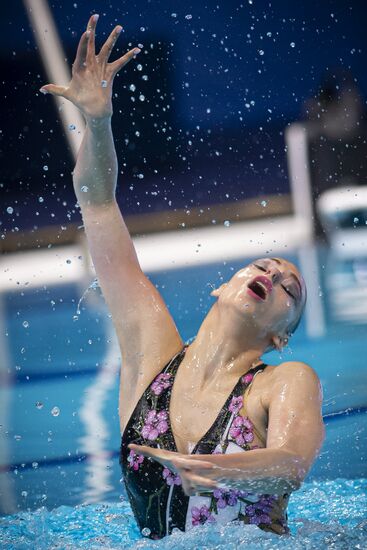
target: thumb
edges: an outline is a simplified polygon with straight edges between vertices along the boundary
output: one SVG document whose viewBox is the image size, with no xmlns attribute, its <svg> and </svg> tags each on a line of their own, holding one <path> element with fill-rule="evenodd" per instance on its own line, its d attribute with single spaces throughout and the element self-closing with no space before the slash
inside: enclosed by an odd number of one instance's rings
<svg viewBox="0 0 367 550">
<path fill-rule="evenodd" d="M 48 93 L 52 95 L 66 97 L 66 95 L 67 87 L 63 86 L 59 86 L 52 84 L 49 84 L 45 85 L 40 88 L 40 92 L 44 94 L 48 94 Z"/>
</svg>

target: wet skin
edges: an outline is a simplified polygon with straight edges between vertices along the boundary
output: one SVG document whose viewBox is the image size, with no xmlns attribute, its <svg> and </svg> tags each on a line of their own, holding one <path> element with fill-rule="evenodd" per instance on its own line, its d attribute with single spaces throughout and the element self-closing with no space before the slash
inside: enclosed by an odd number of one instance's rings
<svg viewBox="0 0 367 550">
<path fill-rule="evenodd" d="M 281 259 L 263 258 L 241 270 L 229 281 L 211 293 L 217 299 L 204 320 L 194 342 L 190 345 L 180 366 L 173 386 L 170 417 L 179 453 L 143 448 L 137 450 L 173 468 L 181 475 L 184 491 L 190 495 L 204 488 L 212 488 L 221 480 L 245 490 L 250 482 L 252 491 L 263 493 L 275 491 L 288 492 L 297 488 L 309 469 L 321 446 L 324 434 L 321 412 L 321 390 L 318 377 L 311 367 L 298 361 L 285 362 L 275 367 L 270 366 L 254 380 L 247 408 L 248 414 L 265 438 L 266 447 L 248 452 L 229 455 L 192 456 L 188 454 L 189 445 L 200 438 L 215 418 L 238 378 L 260 361 L 260 357 L 269 346 L 281 349 L 289 336 L 286 330 L 298 316 L 304 299 L 303 282 L 295 266 Z M 42 87 L 41 91 L 72 101 L 85 117 L 86 129 L 73 175 L 74 188 L 81 210 L 89 249 L 103 294 L 111 313 L 121 351 L 122 360 L 119 405 L 121 432 L 142 393 L 172 357 L 182 349 L 183 343 L 171 314 L 158 291 L 141 269 L 134 246 L 115 197 L 118 169 L 111 126 L 113 81 L 116 75 L 139 51 L 135 48 L 111 63 L 110 56 L 122 28 L 117 25 L 97 55 L 95 48 L 96 16 L 92 16 L 80 40 L 69 86 L 49 84 Z M 250 288 L 256 277 L 266 277 L 267 294 L 261 299 L 261 285 Z M 194 407 L 188 406 L 188 397 L 205 410 L 199 419 Z M 269 471 L 276 482 L 269 481 Z M 300 279 L 301 291 L 295 278 Z M 80 191 L 88 187 L 88 194 Z"/>
</svg>

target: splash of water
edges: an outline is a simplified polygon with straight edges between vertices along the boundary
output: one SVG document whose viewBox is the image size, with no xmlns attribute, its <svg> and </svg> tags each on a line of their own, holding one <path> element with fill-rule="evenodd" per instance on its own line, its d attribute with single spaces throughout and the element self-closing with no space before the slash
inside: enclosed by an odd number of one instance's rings
<svg viewBox="0 0 367 550">
<path fill-rule="evenodd" d="M 297 550 L 327 548 L 342 550 L 349 548 L 366 548 L 367 536 L 366 506 L 367 497 L 364 488 L 366 480 L 360 479 L 349 480 L 338 479 L 329 481 L 305 483 L 302 489 L 291 495 L 289 507 L 289 525 L 291 532 L 290 536 L 280 536 L 260 530 L 257 526 L 233 522 L 227 525 L 206 525 L 194 528 L 186 533 L 177 530 L 171 535 L 159 541 L 148 539 L 138 529 L 128 502 L 123 497 L 121 502 L 80 505 L 73 508 L 69 506 L 61 506 L 50 512 L 44 506 L 33 512 L 23 512 L 0 520 L 0 547 L 7 547 L 9 543 L 14 550 L 59 548 L 88 549 L 123 549 L 175 550 L 191 548 L 200 548 L 200 550 L 236 550 L 243 547 L 249 550 Z"/>
<path fill-rule="evenodd" d="M 73 321 L 77 321 L 78 320 L 81 313 L 81 312 L 80 308 L 81 304 L 90 290 L 95 290 L 99 288 L 98 278 L 95 278 L 92 282 L 87 288 L 84 292 L 79 301 L 77 307 L 76 313 L 73 317 Z"/>
</svg>

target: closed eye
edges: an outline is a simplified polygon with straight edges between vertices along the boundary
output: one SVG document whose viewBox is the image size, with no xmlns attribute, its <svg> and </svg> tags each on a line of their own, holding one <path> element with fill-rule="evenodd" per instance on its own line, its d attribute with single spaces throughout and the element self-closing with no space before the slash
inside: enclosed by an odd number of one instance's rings
<svg viewBox="0 0 367 550">
<path fill-rule="evenodd" d="M 293 300 L 296 300 L 295 296 L 289 291 L 288 287 L 287 287 L 283 285 L 281 285 L 283 289 L 284 289 L 287 294 L 291 296 Z"/>
<path fill-rule="evenodd" d="M 283 285 L 281 285 L 285 292 L 295 301 L 296 301 L 296 298 L 289 289 L 289 288 Z M 253 264 L 254 266 L 262 271 L 266 272 L 268 270 L 262 266 L 257 264 Z"/>
</svg>

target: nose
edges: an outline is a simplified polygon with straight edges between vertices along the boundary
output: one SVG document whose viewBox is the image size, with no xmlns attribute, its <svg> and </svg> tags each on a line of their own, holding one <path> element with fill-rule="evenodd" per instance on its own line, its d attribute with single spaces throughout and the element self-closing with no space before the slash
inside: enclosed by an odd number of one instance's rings
<svg viewBox="0 0 367 550">
<path fill-rule="evenodd" d="M 282 275 L 282 273 L 274 266 L 272 266 L 267 269 L 267 273 L 269 273 L 273 284 L 275 284 L 281 279 Z"/>
</svg>

